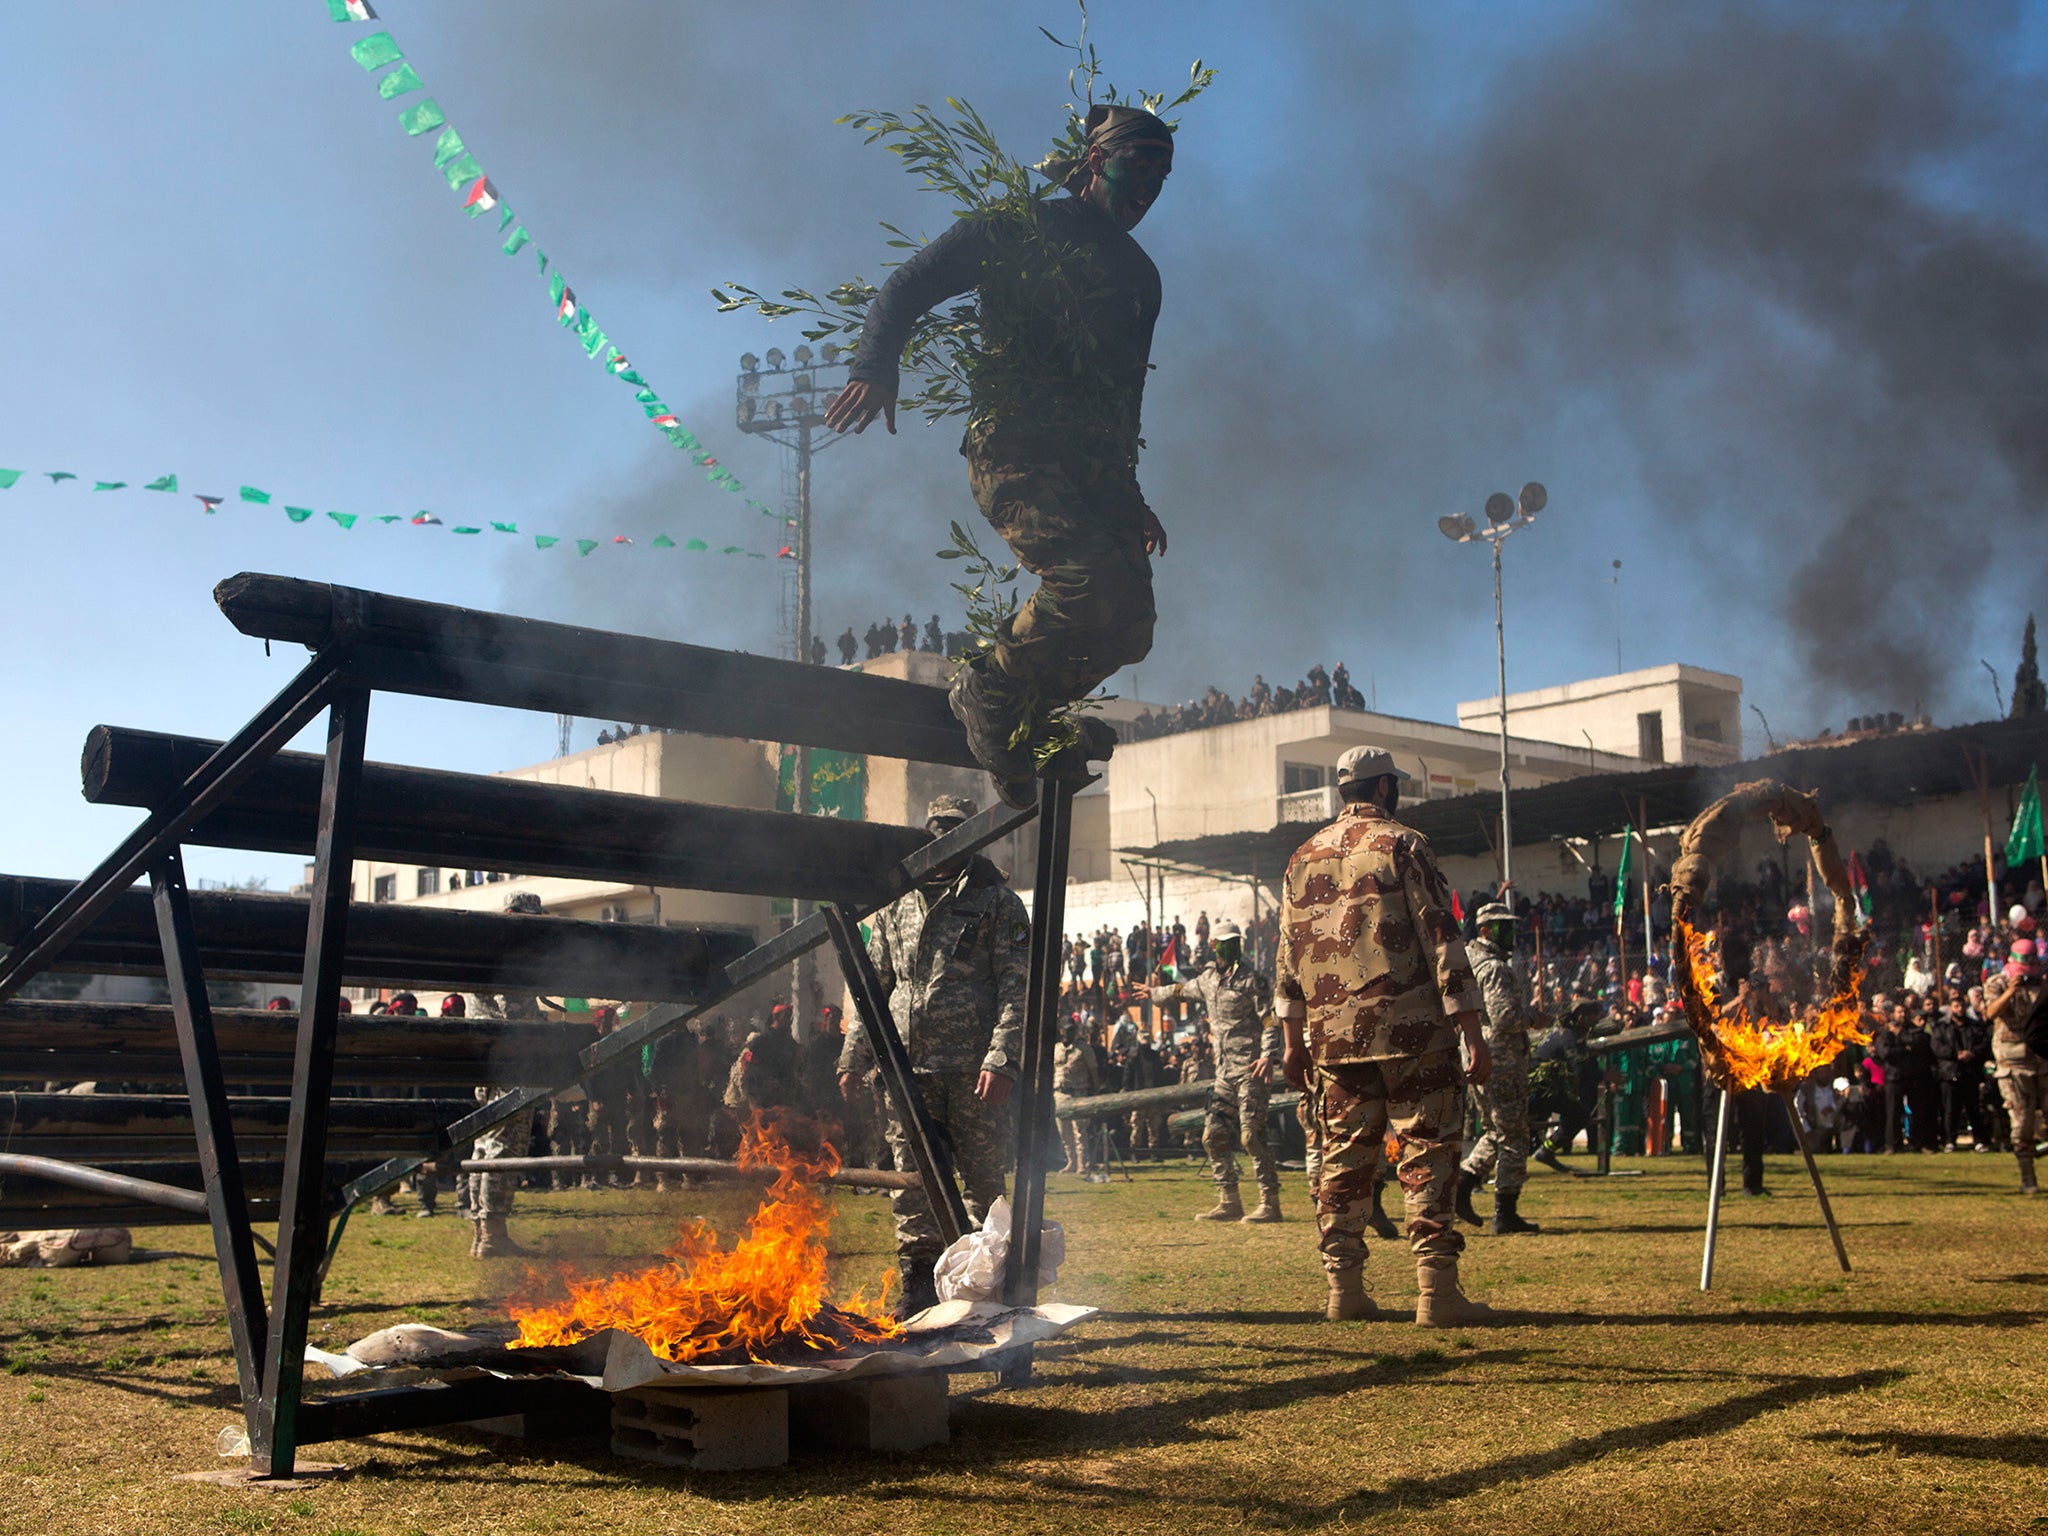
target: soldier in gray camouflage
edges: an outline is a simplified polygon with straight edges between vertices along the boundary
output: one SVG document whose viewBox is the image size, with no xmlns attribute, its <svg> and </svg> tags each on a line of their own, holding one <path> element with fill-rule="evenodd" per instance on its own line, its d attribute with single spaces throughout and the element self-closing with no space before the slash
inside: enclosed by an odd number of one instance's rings
<svg viewBox="0 0 2048 1536">
<path fill-rule="evenodd" d="M 506 1227 L 519 1181 L 518 1174 L 466 1174 L 466 1214 L 474 1225 L 471 1258 L 531 1256 L 531 1251 L 512 1240 Z M 531 1141 L 533 1113 L 531 1106 L 514 1114 L 509 1120 L 479 1134 L 472 1144 L 473 1161 L 527 1156 Z M 522 994 L 473 994 L 465 1010 L 468 1016 L 528 1023 L 546 1022 L 539 998 Z M 516 915 L 543 915 L 545 910 L 536 894 L 519 892 L 508 899 L 505 912 Z M 496 1085 L 478 1085 L 473 1092 L 480 1103 L 492 1101 L 508 1090 Z"/>
<path fill-rule="evenodd" d="M 873 917 L 868 947 L 925 1107 L 949 1145 L 969 1214 L 977 1224 L 1004 1191 L 1011 1150 L 1011 1095 L 1018 1069 L 1028 981 L 1029 922 L 1025 907 L 993 863 L 980 855 L 940 871 Z M 936 1303 L 932 1272 L 943 1243 L 923 1190 L 911 1189 L 892 1194 L 904 1316 Z M 864 1030 L 848 1032 L 838 1065 L 841 1095 L 851 1101 L 875 1061 Z M 940 795 L 929 804 L 926 829 L 935 839 L 975 815 L 975 805 L 959 796 Z M 887 1137 L 899 1168 L 912 1166 L 907 1126 L 893 1101 L 889 1106 Z"/>
<path fill-rule="evenodd" d="M 1242 929 L 1227 920 L 1213 930 L 1216 964 L 1188 980 L 1151 989 L 1153 1004 L 1193 1001 L 1203 1004 L 1214 1043 L 1216 1067 L 1202 1142 L 1217 1186 L 1217 1204 L 1196 1220 L 1268 1223 L 1281 1221 L 1278 1163 L 1268 1137 L 1268 1109 L 1272 1086 L 1281 1066 L 1282 1033 L 1273 1012 L 1273 983 L 1242 958 Z M 1233 1144 L 1241 1144 L 1251 1161 L 1260 1192 L 1259 1205 L 1247 1215 L 1241 1203 Z"/>
<path fill-rule="evenodd" d="M 1484 1131 L 1462 1163 L 1455 1201 L 1458 1218 L 1475 1227 L 1481 1223 L 1471 1199 L 1490 1173 L 1495 1177 L 1496 1203 L 1490 1229 L 1494 1235 L 1535 1234 L 1539 1226 L 1518 1216 L 1518 1200 L 1525 1181 L 1532 1142 L 1528 1114 L 1529 1014 L 1526 985 L 1513 966 L 1515 913 L 1503 902 L 1483 905 L 1474 918 L 1478 933 L 1466 950 L 1485 1005 L 1482 1032 L 1494 1064 L 1490 1081 L 1471 1090 Z"/>
</svg>

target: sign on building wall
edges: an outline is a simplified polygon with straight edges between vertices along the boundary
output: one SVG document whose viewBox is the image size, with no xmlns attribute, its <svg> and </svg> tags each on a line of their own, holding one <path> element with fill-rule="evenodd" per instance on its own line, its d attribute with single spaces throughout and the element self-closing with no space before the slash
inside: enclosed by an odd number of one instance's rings
<svg viewBox="0 0 2048 1536">
<path fill-rule="evenodd" d="M 810 749 L 810 813 L 853 820 L 864 820 L 866 776 L 864 756 L 820 748 Z M 795 809 L 795 748 L 786 745 L 781 748 L 778 782 L 777 809 L 787 813 Z"/>
</svg>

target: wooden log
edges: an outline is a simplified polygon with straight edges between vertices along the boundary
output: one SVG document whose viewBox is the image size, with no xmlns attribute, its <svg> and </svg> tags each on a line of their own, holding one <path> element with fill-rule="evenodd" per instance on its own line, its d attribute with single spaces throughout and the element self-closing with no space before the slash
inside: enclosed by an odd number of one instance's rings
<svg viewBox="0 0 2048 1536">
<path fill-rule="evenodd" d="M 374 688 L 719 735 L 785 742 L 970 768 L 977 766 L 941 689 L 849 671 L 472 610 L 272 575 L 243 573 L 219 583 L 213 596 L 225 616 L 243 634 L 320 648 L 347 644 L 350 673 Z"/>
<path fill-rule="evenodd" d="M 1167 1120 L 1168 1130 L 1178 1132 L 1200 1130 L 1206 1122 L 1206 1109 L 1199 1109 L 1173 1115 Z M 1268 1102 L 1268 1113 L 1282 1112 L 1293 1113 L 1301 1098 L 1300 1093 L 1290 1090 L 1273 1093 Z"/>
<path fill-rule="evenodd" d="M 344 973 L 351 984 L 429 989 L 611 996 L 690 1004 L 710 996 L 722 983 L 722 969 L 754 946 L 752 933 L 366 903 L 352 911 Z M 303 969 L 309 905 L 303 898 L 242 892 L 194 891 L 190 898 L 203 963 L 210 978 L 300 981 Z M 123 892 L 66 951 L 53 970 L 161 975 L 164 961 L 149 893 L 138 889 Z M 71 888 L 71 882 L 0 874 L 0 943 L 16 946 Z"/>
<path fill-rule="evenodd" d="M 893 866 L 929 840 L 922 829 L 675 801 L 640 795 L 373 763 L 365 764 L 354 854 L 363 859 L 870 905 L 894 895 Z M 314 753 L 281 753 L 256 770 L 232 797 L 188 832 L 189 842 L 259 851 L 306 854 L 312 850 L 323 763 Z M 172 797 L 187 777 L 218 748 L 215 742 L 101 725 L 89 732 L 81 764 L 85 798 L 92 803 L 155 807 Z"/>
<path fill-rule="evenodd" d="M 456 1166 L 464 1173 L 589 1172 L 625 1171 L 705 1177 L 718 1181 L 771 1184 L 781 1177 L 780 1171 L 771 1167 L 745 1167 L 720 1159 L 682 1157 L 668 1158 L 621 1155 L 558 1155 L 493 1159 L 466 1159 Z M 844 1168 L 817 1181 L 838 1186 L 907 1189 L 921 1188 L 921 1179 L 914 1173 L 862 1168 Z"/>
<path fill-rule="evenodd" d="M 1213 1080 L 1205 1079 L 1194 1083 L 1165 1085 L 1157 1088 L 1110 1093 L 1081 1098 L 1055 1110 L 1056 1118 L 1084 1120 L 1148 1110 L 1169 1111 L 1205 1102 L 1213 1089 Z"/>
</svg>

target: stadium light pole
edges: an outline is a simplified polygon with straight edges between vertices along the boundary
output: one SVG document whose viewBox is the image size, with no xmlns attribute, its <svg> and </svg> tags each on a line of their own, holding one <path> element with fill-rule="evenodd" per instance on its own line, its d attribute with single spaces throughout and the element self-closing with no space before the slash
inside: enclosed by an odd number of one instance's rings
<svg viewBox="0 0 2048 1536">
<path fill-rule="evenodd" d="M 843 349 L 827 342 L 815 356 L 811 347 L 800 343 L 787 359 L 779 348 L 768 348 L 764 360 L 751 353 L 742 354 L 736 392 L 736 421 L 742 433 L 761 436 L 792 450 L 795 456 L 795 530 L 789 546 L 796 565 L 795 655 L 799 664 L 810 664 L 812 649 L 812 523 L 811 470 L 814 454 L 838 439 L 830 436 L 814 442 L 814 430 L 822 426 L 830 401 L 843 386 L 850 361 L 842 363 Z M 794 748 L 792 806 L 797 815 L 811 814 L 810 748 L 803 743 Z M 800 959 L 792 969 L 792 1008 L 800 1038 L 809 1037 L 804 994 L 807 962 Z M 808 902 L 793 903 L 793 923 L 807 915 Z"/>
<path fill-rule="evenodd" d="M 1506 680 L 1502 570 L 1502 549 L 1508 536 L 1531 523 L 1547 504 L 1547 494 L 1542 484 L 1533 481 L 1524 485 L 1517 499 L 1498 491 L 1487 498 L 1483 508 L 1487 524 L 1483 527 L 1466 514 L 1438 518 L 1439 531 L 1452 542 L 1463 544 L 1483 542 L 1491 545 L 1495 601 L 1499 699 L 1501 811 L 1501 872 L 1504 897 L 1512 885 L 1512 848 L 1509 740 Z"/>
</svg>

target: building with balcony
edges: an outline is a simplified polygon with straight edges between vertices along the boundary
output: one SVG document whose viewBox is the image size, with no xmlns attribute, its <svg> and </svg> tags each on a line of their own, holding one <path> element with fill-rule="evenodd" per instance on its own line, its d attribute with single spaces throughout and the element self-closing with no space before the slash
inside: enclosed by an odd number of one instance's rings
<svg viewBox="0 0 2048 1536">
<path fill-rule="evenodd" d="M 1637 758 L 1642 763 L 1693 763 L 1719 766 L 1740 761 L 1743 755 L 1742 680 L 1735 676 L 1677 663 L 1507 695 L 1509 732 L 1542 741 Z M 1496 729 L 1501 701 L 1497 696 L 1458 703 L 1458 724 L 1475 729 Z"/>
</svg>

